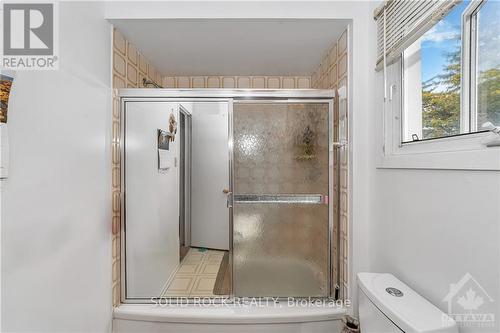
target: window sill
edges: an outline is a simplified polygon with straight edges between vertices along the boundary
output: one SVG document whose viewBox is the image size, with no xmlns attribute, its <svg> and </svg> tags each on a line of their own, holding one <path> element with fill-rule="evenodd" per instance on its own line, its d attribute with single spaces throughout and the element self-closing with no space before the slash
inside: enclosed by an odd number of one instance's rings
<svg viewBox="0 0 500 333">
<path fill-rule="evenodd" d="M 394 146 L 391 150 L 384 153 L 380 152 L 377 166 L 380 169 L 417 169 L 472 170 L 500 171 L 500 147 L 486 147 L 485 142 L 495 137 L 492 133 L 478 133 L 465 136 L 445 138 L 429 141 L 423 141 Z"/>
</svg>

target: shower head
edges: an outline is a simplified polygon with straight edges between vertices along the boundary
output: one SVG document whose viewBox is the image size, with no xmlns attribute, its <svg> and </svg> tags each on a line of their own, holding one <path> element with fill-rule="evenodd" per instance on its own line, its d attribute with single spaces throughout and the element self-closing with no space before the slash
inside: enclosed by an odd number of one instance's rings
<svg viewBox="0 0 500 333">
<path fill-rule="evenodd" d="M 163 87 L 154 82 L 150 80 L 148 80 L 145 78 L 143 78 L 143 86 L 145 87 L 149 87 L 147 86 L 151 85 L 156 88 L 163 88 Z"/>
</svg>

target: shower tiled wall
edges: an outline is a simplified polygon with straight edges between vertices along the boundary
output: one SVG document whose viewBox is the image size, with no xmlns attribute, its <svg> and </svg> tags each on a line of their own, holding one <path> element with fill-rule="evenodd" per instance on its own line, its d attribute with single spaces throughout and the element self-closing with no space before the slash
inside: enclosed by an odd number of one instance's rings
<svg viewBox="0 0 500 333">
<path fill-rule="evenodd" d="M 120 161 L 121 157 L 120 144 L 120 107 L 117 89 L 126 88 L 134 88 L 143 87 L 142 83 L 143 77 L 160 85 L 162 80 L 162 75 L 142 54 L 132 43 L 128 42 L 118 30 L 113 29 L 113 56 L 112 60 L 113 90 L 112 139 L 112 284 L 113 302 L 114 306 L 120 305 L 120 276 L 121 272 L 120 261 L 121 246 L 120 231 L 121 225 L 120 221 L 121 217 L 121 184 Z"/>
<path fill-rule="evenodd" d="M 334 131 L 333 136 L 334 141 L 347 140 L 348 136 L 348 101 L 347 97 L 348 85 L 348 30 L 346 29 L 337 40 L 324 55 L 320 64 L 315 72 L 312 76 L 312 88 L 325 89 L 334 89 L 337 93 L 335 100 L 334 111 Z M 348 200 L 348 158 L 349 154 L 348 147 L 339 148 L 338 155 L 334 153 L 334 192 L 339 194 L 339 202 L 334 201 L 334 234 L 339 236 L 340 244 L 333 242 L 332 251 L 333 265 L 334 269 L 333 274 L 333 281 L 339 285 L 340 289 L 340 297 L 348 299 L 348 278 L 349 274 L 348 257 L 348 213 L 349 209 Z M 336 262 L 340 259 L 340 263 Z"/>
<path fill-rule="evenodd" d="M 165 88 L 237 88 L 244 89 L 248 88 L 257 89 L 307 89 L 311 87 L 311 77 L 307 76 L 176 76 L 167 76 L 163 78 L 162 85 Z"/>
<path fill-rule="evenodd" d="M 142 54 L 132 43 L 128 42 L 118 30 L 114 29 L 113 40 L 113 88 L 117 89 L 126 88 L 137 88 L 143 86 L 142 82 L 143 78 L 147 79 L 161 85 L 163 76 Z"/>
</svg>

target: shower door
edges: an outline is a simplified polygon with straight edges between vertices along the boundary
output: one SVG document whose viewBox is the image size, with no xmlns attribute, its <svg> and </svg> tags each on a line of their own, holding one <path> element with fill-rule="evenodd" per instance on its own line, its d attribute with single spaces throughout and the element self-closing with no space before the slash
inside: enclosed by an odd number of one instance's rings
<svg viewBox="0 0 500 333">
<path fill-rule="evenodd" d="M 235 101 L 233 109 L 234 148 L 233 260 L 233 292 L 235 296 L 246 297 L 328 297 L 330 292 L 330 207 L 329 183 L 331 178 L 329 165 L 331 160 L 329 149 L 331 103 L 323 101 L 298 101 L 254 102 Z"/>
</svg>

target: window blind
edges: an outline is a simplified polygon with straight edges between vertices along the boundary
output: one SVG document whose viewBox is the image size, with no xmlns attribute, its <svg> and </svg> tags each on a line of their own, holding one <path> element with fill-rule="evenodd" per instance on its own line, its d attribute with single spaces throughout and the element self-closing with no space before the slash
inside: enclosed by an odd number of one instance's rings
<svg viewBox="0 0 500 333">
<path fill-rule="evenodd" d="M 405 48 L 410 45 L 440 20 L 444 16 L 457 4 L 462 0 L 387 0 L 382 6 L 375 10 L 374 17 L 377 23 L 377 70 L 382 70 L 384 63 L 384 53 L 387 66 L 396 61 Z"/>
</svg>

